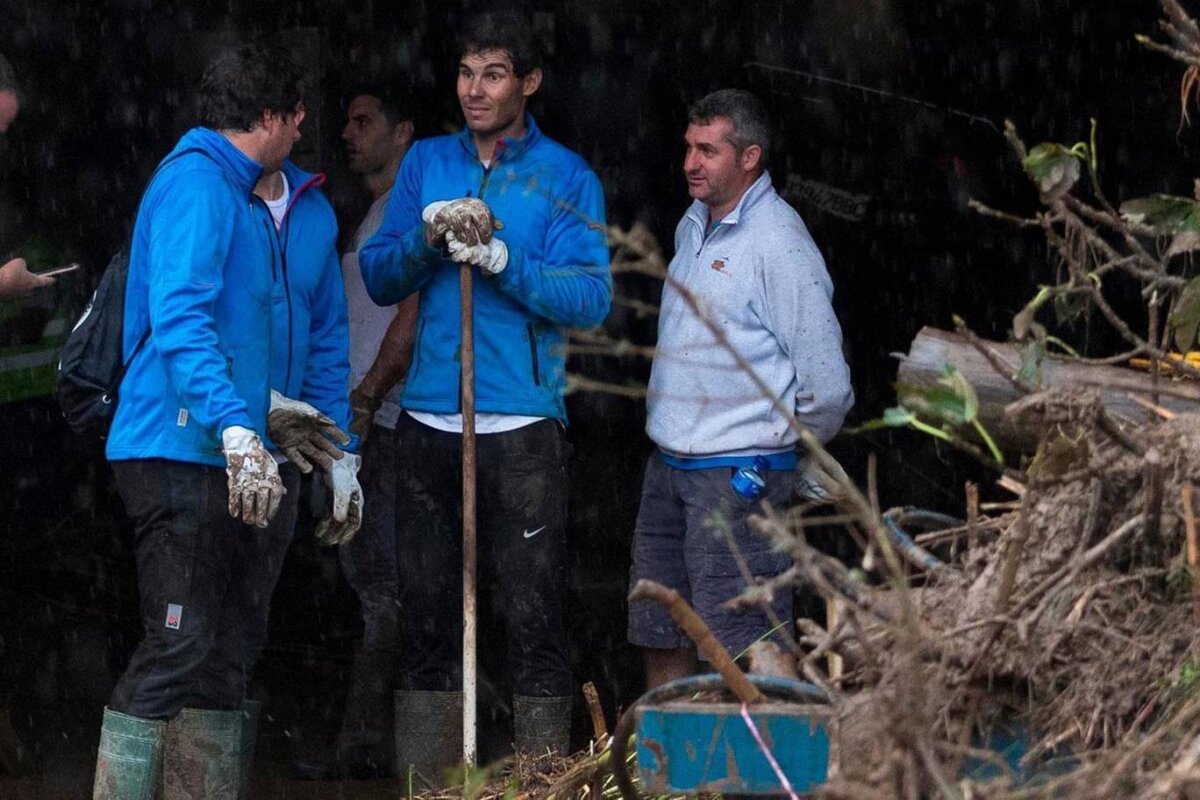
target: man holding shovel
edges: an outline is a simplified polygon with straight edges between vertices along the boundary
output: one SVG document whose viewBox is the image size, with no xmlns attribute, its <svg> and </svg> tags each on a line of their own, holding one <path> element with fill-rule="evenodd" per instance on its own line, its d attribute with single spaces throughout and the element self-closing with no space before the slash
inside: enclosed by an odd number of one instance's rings
<svg viewBox="0 0 1200 800">
<path fill-rule="evenodd" d="M 460 37 L 457 95 L 467 124 L 461 133 L 415 142 L 402 164 L 380 232 L 359 251 L 364 280 L 373 301 L 386 306 L 420 291 L 416 346 L 401 404 L 406 412 L 398 423 L 397 553 L 403 648 L 400 691 L 396 695 L 397 766 L 402 775 L 409 766 L 434 781 L 445 767 L 461 761 L 462 675 L 457 644 L 464 620 L 452 599 L 461 593 L 464 550 L 459 534 L 466 498 L 478 492 L 480 559 L 500 588 L 514 684 L 514 733 L 519 752 L 567 751 L 572 689 L 563 622 L 566 556 L 565 328 L 594 326 L 605 318 L 612 298 L 600 181 L 579 156 L 544 136 L 524 107 L 542 81 L 537 42 L 527 21 L 516 14 L 494 13 L 472 19 Z M 478 487 L 460 485 L 465 444 L 469 463 L 478 431 Z M 460 281 L 460 263 L 472 266 Z"/>
</svg>

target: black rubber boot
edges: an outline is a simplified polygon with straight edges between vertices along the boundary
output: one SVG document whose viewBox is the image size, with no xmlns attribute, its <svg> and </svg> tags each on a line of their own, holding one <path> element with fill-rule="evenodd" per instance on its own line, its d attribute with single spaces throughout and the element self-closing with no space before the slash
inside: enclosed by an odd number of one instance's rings
<svg viewBox="0 0 1200 800">
<path fill-rule="evenodd" d="M 402 795 L 409 796 L 410 785 L 414 794 L 429 788 L 439 789 L 448 786 L 447 771 L 462 765 L 463 711 L 463 694 L 459 692 L 413 691 L 395 691 L 395 730 L 396 770 L 400 780 Z"/>
<path fill-rule="evenodd" d="M 513 701 L 514 735 L 517 753 L 537 758 L 549 754 L 565 756 L 569 753 L 572 701 L 572 697 L 554 697 L 542 698 L 514 696 Z"/>
</svg>

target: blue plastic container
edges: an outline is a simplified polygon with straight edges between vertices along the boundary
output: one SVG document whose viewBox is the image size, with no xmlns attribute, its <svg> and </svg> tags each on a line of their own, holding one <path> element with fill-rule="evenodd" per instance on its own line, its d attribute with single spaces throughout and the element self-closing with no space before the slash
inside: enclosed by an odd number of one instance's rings
<svg viewBox="0 0 1200 800">
<path fill-rule="evenodd" d="M 744 719 L 739 703 L 688 702 L 685 696 L 721 685 L 719 676 L 697 676 L 676 681 L 655 691 L 678 689 L 673 700 L 649 704 L 637 709 L 636 760 L 642 791 L 651 794 L 712 793 L 779 794 L 785 789 Z M 830 749 L 829 714 L 823 694 L 811 685 L 779 678 L 748 676 L 769 697 L 781 697 L 785 700 L 748 706 L 749 714 L 762 739 L 795 792 L 806 793 L 827 779 Z"/>
</svg>

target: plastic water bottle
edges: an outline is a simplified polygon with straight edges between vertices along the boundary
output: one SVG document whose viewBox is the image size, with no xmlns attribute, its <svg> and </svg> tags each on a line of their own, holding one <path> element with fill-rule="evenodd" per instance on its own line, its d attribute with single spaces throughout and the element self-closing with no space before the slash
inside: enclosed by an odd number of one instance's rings
<svg viewBox="0 0 1200 800">
<path fill-rule="evenodd" d="M 731 487 L 736 494 L 745 499 L 751 501 L 756 500 L 764 494 L 766 489 L 766 475 L 770 468 L 769 460 L 762 456 L 755 456 L 752 467 L 742 467 L 736 470 L 730 480 Z"/>
</svg>

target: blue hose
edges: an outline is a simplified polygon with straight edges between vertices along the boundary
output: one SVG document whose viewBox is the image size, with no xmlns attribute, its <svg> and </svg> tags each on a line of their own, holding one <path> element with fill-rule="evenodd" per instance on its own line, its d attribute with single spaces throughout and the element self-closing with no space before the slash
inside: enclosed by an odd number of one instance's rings
<svg viewBox="0 0 1200 800">
<path fill-rule="evenodd" d="M 900 526 L 897 518 L 902 518 L 908 521 L 916 521 L 954 527 L 963 524 L 960 520 L 935 512 L 918 509 L 891 509 L 881 517 L 892 542 L 903 557 L 911 564 L 920 569 L 929 571 L 942 567 L 945 563 L 917 544 Z"/>
</svg>

